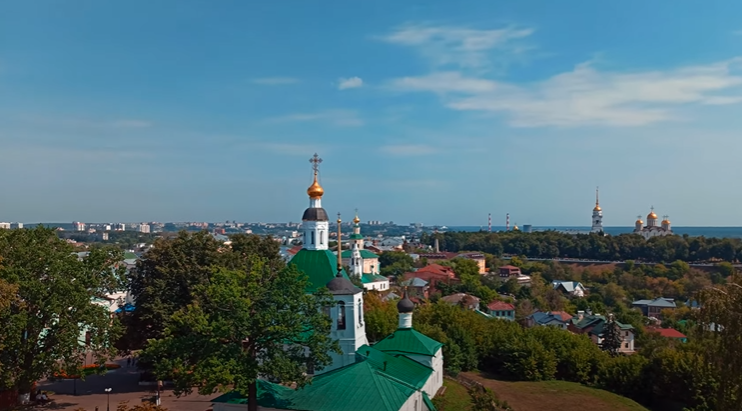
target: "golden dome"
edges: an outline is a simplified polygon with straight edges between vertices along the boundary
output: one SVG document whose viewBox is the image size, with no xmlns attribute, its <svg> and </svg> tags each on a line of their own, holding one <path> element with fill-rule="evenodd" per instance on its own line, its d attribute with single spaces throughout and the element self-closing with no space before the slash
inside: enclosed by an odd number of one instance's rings
<svg viewBox="0 0 742 411">
<path fill-rule="evenodd" d="M 666 218 L 667 219 L 665 219 L 660 223 L 663 225 L 669 225 L 671 224 L 670 220 Z"/>
<path fill-rule="evenodd" d="M 323 196 L 324 192 L 323 188 L 320 185 L 317 180 L 317 174 L 315 171 L 314 176 L 314 180 L 312 184 L 307 190 L 307 193 L 311 199 L 319 199 Z"/>
<path fill-rule="evenodd" d="M 593 210 L 594 211 L 600 211 L 602 210 L 600 206 L 596 204 L 596 205 Z"/>
<path fill-rule="evenodd" d="M 354 224 L 358 224 L 360 221 L 359 217 L 356 215 L 353 220 Z"/>
<path fill-rule="evenodd" d="M 647 216 L 647 220 L 654 220 L 658 219 L 658 217 L 652 210 Z"/>
<path fill-rule="evenodd" d="M 513 228 L 513 231 L 519 231 L 519 228 L 516 224 Z"/>
<path fill-rule="evenodd" d="M 637 219 L 639 220 L 636 220 L 635 224 L 639 225 L 643 225 L 644 223 L 641 219 Z"/>
</svg>

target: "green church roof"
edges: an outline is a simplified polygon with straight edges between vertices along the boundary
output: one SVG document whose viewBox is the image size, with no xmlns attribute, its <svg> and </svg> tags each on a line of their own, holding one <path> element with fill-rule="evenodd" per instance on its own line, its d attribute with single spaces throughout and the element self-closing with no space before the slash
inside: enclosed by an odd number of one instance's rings
<svg viewBox="0 0 742 411">
<path fill-rule="evenodd" d="M 382 276 L 377 274 L 372 274 L 364 273 L 366 274 L 362 274 L 361 279 L 362 283 L 370 283 L 384 281 L 388 281 L 387 277 Z"/>
<path fill-rule="evenodd" d="M 443 344 L 424 335 L 411 328 L 399 329 L 374 345 L 373 348 L 388 353 L 416 354 L 430 356 L 435 356 L 438 350 Z"/>
<path fill-rule="evenodd" d="M 366 360 L 378 370 L 390 375 L 418 389 L 421 390 L 434 370 L 404 356 L 388 354 L 367 345 L 362 345 L 356 352 L 357 358 Z"/>
<path fill-rule="evenodd" d="M 353 233 L 355 234 L 352 234 L 348 237 L 352 240 L 357 240 L 364 239 L 363 235 Z"/>
<path fill-rule="evenodd" d="M 302 249 L 292 258 L 290 262 L 296 265 L 298 269 L 305 273 L 309 278 L 309 283 L 306 288 L 306 292 L 311 293 L 324 286 L 337 275 L 337 256 L 332 252 L 328 250 L 310 250 Z M 349 279 L 344 269 L 342 269 L 342 275 L 347 279 Z"/>
<path fill-rule="evenodd" d="M 378 258 L 380 257 L 376 254 L 370 251 L 363 249 L 359 251 L 362 259 L 369 259 Z M 342 253 L 342 258 L 351 258 L 352 256 L 352 250 L 344 250 Z"/>
<path fill-rule="evenodd" d="M 415 392 L 415 387 L 396 377 L 382 371 L 371 361 L 363 360 L 356 363 L 313 378 L 312 383 L 299 390 L 292 390 L 282 386 L 259 380 L 258 389 L 258 404 L 263 407 L 291 410 L 316 411 L 398 411 Z M 245 404 L 246 399 L 238 393 L 233 392 L 216 398 L 213 402 Z"/>
</svg>

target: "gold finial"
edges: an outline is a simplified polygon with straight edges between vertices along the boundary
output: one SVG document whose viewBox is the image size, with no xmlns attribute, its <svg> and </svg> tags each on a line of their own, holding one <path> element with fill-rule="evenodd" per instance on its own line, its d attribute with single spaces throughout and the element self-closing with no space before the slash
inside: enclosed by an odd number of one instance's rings
<svg viewBox="0 0 742 411">
<path fill-rule="evenodd" d="M 355 216 L 353 220 L 354 224 L 358 224 L 360 221 L 359 217 L 358 216 L 358 210 L 356 207 L 355 212 Z"/>
<path fill-rule="evenodd" d="M 307 189 L 307 193 L 311 199 L 319 199 L 324 195 L 324 190 L 318 182 L 318 178 L 319 164 L 323 161 L 316 152 L 313 157 L 308 161 L 312 163 L 312 167 L 314 174 L 314 179 L 312 185 Z"/>
<path fill-rule="evenodd" d="M 656 213 L 654 212 L 654 208 L 655 207 L 651 206 L 651 212 L 647 215 L 647 219 L 650 220 L 656 220 L 658 217 Z"/>
<path fill-rule="evenodd" d="M 337 214 L 338 218 L 337 219 L 337 223 L 340 224 L 342 223 L 341 217 L 341 213 L 338 212 Z"/>
<path fill-rule="evenodd" d="M 600 211 L 602 210 L 600 206 L 599 205 L 599 187 L 596 187 L 596 201 L 595 206 L 593 211 Z"/>
</svg>

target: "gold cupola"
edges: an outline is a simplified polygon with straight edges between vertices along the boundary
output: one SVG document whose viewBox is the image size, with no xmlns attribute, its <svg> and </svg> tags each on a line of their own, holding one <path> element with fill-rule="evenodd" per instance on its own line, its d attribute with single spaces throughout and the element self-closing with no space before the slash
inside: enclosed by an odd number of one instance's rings
<svg viewBox="0 0 742 411">
<path fill-rule="evenodd" d="M 324 190 L 318 182 L 318 174 L 316 170 L 314 173 L 314 179 L 312 185 L 307 189 L 307 193 L 311 199 L 319 199 L 323 196 L 324 192 Z"/>
<path fill-rule="evenodd" d="M 593 211 L 602 211 L 601 207 L 599 205 L 599 191 L 597 187 L 596 190 L 596 203 L 594 208 Z"/>
<path fill-rule="evenodd" d="M 354 225 L 355 224 L 359 224 L 360 222 L 360 217 L 359 219 L 357 212 L 353 220 Z"/>
<path fill-rule="evenodd" d="M 658 218 L 657 214 L 652 211 L 647 215 L 647 220 L 657 220 Z"/>
</svg>

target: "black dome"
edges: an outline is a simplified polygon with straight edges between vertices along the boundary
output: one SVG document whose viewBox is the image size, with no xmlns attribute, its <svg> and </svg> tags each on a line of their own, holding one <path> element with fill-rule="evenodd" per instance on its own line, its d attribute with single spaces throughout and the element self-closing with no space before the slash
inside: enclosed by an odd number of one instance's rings
<svg viewBox="0 0 742 411">
<path fill-rule="evenodd" d="M 346 278 L 342 276 L 336 276 L 326 285 L 331 294 L 336 295 L 353 295 L 362 291 L 354 285 L 351 281 Z"/>
<path fill-rule="evenodd" d="M 328 216 L 326 212 L 323 208 L 307 208 L 304 213 L 302 219 L 304 221 L 328 221 Z"/>
<path fill-rule="evenodd" d="M 398 312 L 401 313 L 412 313 L 414 309 L 414 304 L 408 297 L 406 290 L 403 297 L 397 304 Z"/>
</svg>

